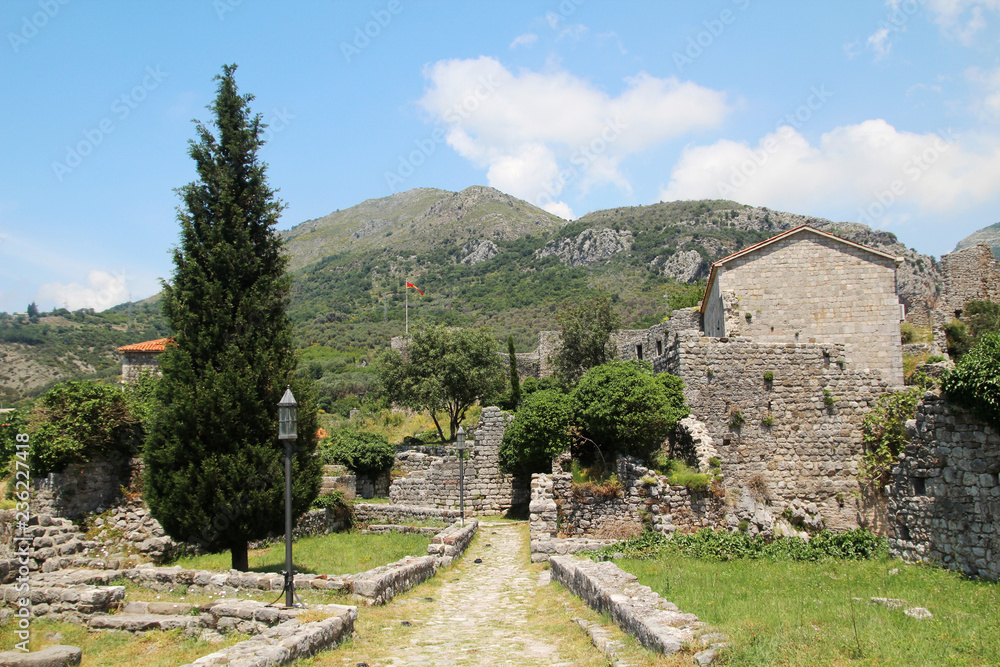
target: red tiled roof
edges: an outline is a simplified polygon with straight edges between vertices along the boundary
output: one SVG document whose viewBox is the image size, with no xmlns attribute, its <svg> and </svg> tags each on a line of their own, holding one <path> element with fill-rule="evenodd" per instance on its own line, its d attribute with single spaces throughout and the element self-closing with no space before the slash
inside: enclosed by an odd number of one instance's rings
<svg viewBox="0 0 1000 667">
<path fill-rule="evenodd" d="M 168 342 L 172 342 L 173 338 L 163 338 L 154 340 L 128 345 L 117 348 L 119 352 L 163 352 Z"/>
<path fill-rule="evenodd" d="M 894 260 L 898 264 L 902 262 L 902 257 L 895 256 L 818 229 L 807 224 L 804 224 L 782 232 L 770 238 L 747 247 L 741 250 L 715 261 L 712 265 L 701 304 L 701 312 L 704 313 L 710 291 L 717 274 L 717 268 L 734 259 L 750 253 L 758 249 L 776 242 L 787 237 L 807 230 L 818 235 L 868 252 L 881 257 Z"/>
</svg>

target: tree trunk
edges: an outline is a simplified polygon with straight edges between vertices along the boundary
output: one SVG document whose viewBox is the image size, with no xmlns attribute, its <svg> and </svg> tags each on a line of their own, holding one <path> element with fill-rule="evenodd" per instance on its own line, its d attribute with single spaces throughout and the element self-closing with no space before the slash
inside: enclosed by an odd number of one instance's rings
<svg viewBox="0 0 1000 667">
<path fill-rule="evenodd" d="M 249 571 L 248 560 L 248 543 L 244 541 L 239 544 L 233 545 L 231 548 L 231 565 L 232 569 L 244 572 Z"/>
<path fill-rule="evenodd" d="M 436 417 L 435 413 L 432 410 L 431 413 L 432 419 L 442 441 L 443 443 L 445 440 L 443 431 Z"/>
</svg>

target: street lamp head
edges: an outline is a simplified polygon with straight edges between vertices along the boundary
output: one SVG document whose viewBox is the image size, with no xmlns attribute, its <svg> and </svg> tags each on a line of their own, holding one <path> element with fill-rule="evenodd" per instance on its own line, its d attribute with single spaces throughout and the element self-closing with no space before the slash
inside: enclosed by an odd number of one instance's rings
<svg viewBox="0 0 1000 667">
<path fill-rule="evenodd" d="M 457 432 L 457 445 L 458 449 L 465 449 L 466 435 L 464 429 L 460 426 Z"/>
<path fill-rule="evenodd" d="M 293 440 L 297 438 L 297 402 L 294 397 L 289 385 L 277 406 L 279 410 L 279 434 L 278 438 L 281 440 Z"/>
</svg>

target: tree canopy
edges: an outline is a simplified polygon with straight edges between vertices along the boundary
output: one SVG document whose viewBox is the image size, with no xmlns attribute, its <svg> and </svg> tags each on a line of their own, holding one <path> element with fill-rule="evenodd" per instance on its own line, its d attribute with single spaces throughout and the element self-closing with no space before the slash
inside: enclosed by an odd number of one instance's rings
<svg viewBox="0 0 1000 667">
<path fill-rule="evenodd" d="M 555 364 L 559 374 L 565 383 L 573 383 L 590 368 L 601 365 L 615 357 L 615 351 L 610 341 L 610 334 L 620 327 L 620 318 L 612 306 L 611 299 L 605 295 L 576 304 L 565 302 L 557 314 L 557 320 L 561 334 L 561 346 L 556 355 Z"/>
<path fill-rule="evenodd" d="M 503 390 L 506 382 L 503 359 L 498 353 L 498 346 L 490 331 L 485 329 L 476 330 L 432 326 L 423 331 L 412 335 L 407 342 L 405 356 L 396 350 L 387 350 L 379 358 L 377 372 L 380 392 L 395 404 L 430 413 L 441 439 L 446 440 L 436 413 L 445 411 L 449 420 L 449 440 L 454 440 L 458 428 L 468 409 L 483 397 L 497 397 Z"/>
<path fill-rule="evenodd" d="M 1000 427 L 1000 333 L 986 333 L 981 336 L 977 345 L 967 352 L 956 365 L 954 369 L 943 378 L 942 387 L 950 400 L 969 409 L 978 417 L 996 427 Z"/>
<path fill-rule="evenodd" d="M 557 390 L 547 389 L 537 391 L 525 397 L 513 420 L 505 430 L 499 450 L 500 467 L 504 472 L 527 474 L 535 472 L 550 472 L 553 458 L 569 448 L 573 442 L 570 430 L 573 420 L 572 402 L 569 396 Z"/>
<path fill-rule="evenodd" d="M 683 380 L 665 373 L 654 375 L 652 365 L 644 361 L 630 360 L 626 361 L 613 361 L 591 368 L 581 379 L 573 391 L 572 400 L 575 424 L 580 427 L 580 435 L 593 442 L 605 458 L 610 458 L 616 451 L 646 459 L 667 437 L 678 421 L 689 413 L 683 394 Z"/>
<path fill-rule="evenodd" d="M 238 95 L 234 65 L 224 67 L 211 109 L 215 134 L 200 122 L 196 128 L 198 139 L 189 141 L 189 153 L 196 165 L 198 180 L 180 188 L 180 244 L 172 251 L 175 267 L 171 280 L 163 284 L 163 311 L 173 330 L 173 341 L 159 359 L 163 377 L 157 391 L 158 406 L 145 450 L 145 497 L 153 514 L 173 538 L 196 543 L 208 550 L 230 550 L 234 569 L 247 570 L 247 542 L 278 534 L 283 530 L 284 508 L 283 447 L 277 439 L 277 404 L 288 384 L 298 400 L 298 439 L 293 464 L 293 513 L 304 513 L 319 491 L 320 463 L 315 456 L 317 415 L 306 380 L 296 377 L 291 325 L 284 311 L 290 287 L 282 245 L 273 228 L 284 206 L 267 184 L 266 165 L 257 158 L 266 125 L 250 109 L 251 95 Z"/>
</svg>

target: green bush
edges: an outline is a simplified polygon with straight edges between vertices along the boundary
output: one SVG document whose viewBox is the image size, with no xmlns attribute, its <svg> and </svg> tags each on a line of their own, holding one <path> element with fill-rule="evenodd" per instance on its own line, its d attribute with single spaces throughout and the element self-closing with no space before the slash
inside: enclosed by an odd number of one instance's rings
<svg viewBox="0 0 1000 667">
<path fill-rule="evenodd" d="M 33 474 L 38 476 L 61 471 L 70 464 L 87 462 L 97 456 L 112 456 L 129 457 L 137 453 L 144 437 L 143 422 L 148 419 L 151 398 L 148 394 L 151 384 L 124 392 L 119 386 L 104 385 L 89 381 L 71 381 L 57 385 L 43 396 L 32 411 L 28 419 Z"/>
<path fill-rule="evenodd" d="M 763 378 L 765 382 L 769 382 L 767 383 L 773 382 L 774 378 L 774 375 L 772 371 L 768 371 L 763 374 Z"/>
<path fill-rule="evenodd" d="M 969 409 L 980 419 L 1000 428 L 1000 334 L 989 333 L 982 336 L 979 343 L 973 348 L 959 361 L 954 369 L 942 379 L 942 388 L 950 401 Z"/>
<path fill-rule="evenodd" d="M 901 342 L 903 344 L 910 344 L 916 342 L 918 338 L 918 333 L 913 324 L 909 322 L 900 322 Z"/>
<path fill-rule="evenodd" d="M 317 509 L 326 510 L 334 515 L 335 519 L 344 522 L 345 528 L 349 528 L 353 523 L 354 516 L 353 503 L 348 499 L 343 491 L 339 489 L 335 489 L 331 491 L 320 495 L 312 502 L 312 508 Z"/>
<path fill-rule="evenodd" d="M 965 324 L 956 319 L 945 325 L 944 329 L 946 336 L 947 353 L 956 361 L 966 354 L 971 346 L 970 339 Z"/>
<path fill-rule="evenodd" d="M 613 460 L 616 451 L 645 459 L 662 443 L 678 421 L 689 414 L 683 395 L 683 381 L 668 374 L 653 375 L 652 364 L 642 361 L 614 361 L 591 368 L 581 379 L 572 394 L 572 400 L 575 424 L 580 427 L 582 436 L 595 444 L 607 461 Z"/>
<path fill-rule="evenodd" d="M 744 559 L 767 559 L 783 561 L 816 561 L 833 559 L 864 560 L 887 557 L 888 544 L 886 539 L 860 528 L 840 533 L 824 530 L 811 537 L 809 541 L 796 537 L 780 537 L 772 539 L 761 536 L 752 537 L 746 532 L 715 532 L 707 527 L 692 534 L 686 535 L 676 533 L 671 537 L 651 532 L 604 547 L 591 553 L 594 560 L 607 560 L 616 552 L 624 553 L 628 558 L 645 558 L 668 559 L 675 555 L 721 561 Z"/>
<path fill-rule="evenodd" d="M 332 434 L 320 449 L 322 459 L 325 464 L 342 464 L 359 475 L 375 475 L 388 469 L 393 465 L 395 457 L 395 447 L 389 443 L 385 437 L 379 434 L 343 429 Z"/>
<path fill-rule="evenodd" d="M 871 410 L 865 416 L 862 423 L 862 434 L 864 451 L 859 468 L 859 476 L 862 481 L 877 482 L 881 485 L 886 484 L 892 467 L 908 441 L 904 423 L 913 417 L 916 405 L 923 391 L 916 387 L 905 391 L 882 395 Z"/>
<path fill-rule="evenodd" d="M 569 431 L 572 419 L 572 405 L 569 397 L 555 390 L 548 389 L 533 392 L 524 396 L 513 421 L 505 430 L 499 449 L 500 466 L 503 472 L 525 474 L 550 471 L 552 459 L 570 447 L 573 442 Z"/>
</svg>

